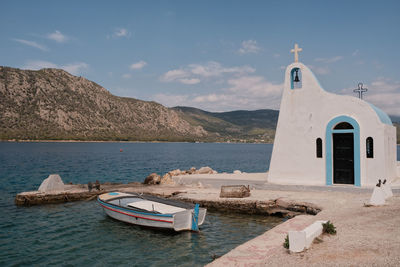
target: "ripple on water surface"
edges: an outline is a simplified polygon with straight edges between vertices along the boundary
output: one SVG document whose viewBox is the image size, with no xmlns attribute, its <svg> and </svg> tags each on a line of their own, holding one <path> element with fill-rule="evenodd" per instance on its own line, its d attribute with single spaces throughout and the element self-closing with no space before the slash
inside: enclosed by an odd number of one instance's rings
<svg viewBox="0 0 400 267">
<path fill-rule="evenodd" d="M 97 266 L 130 264 L 137 266 L 200 266 L 212 261 L 212 255 L 223 255 L 233 248 L 273 227 L 281 222 L 279 218 L 260 216 L 248 216 L 236 214 L 224 214 L 212 212 L 208 212 L 205 222 L 198 233 L 165 231 L 140 227 L 117 221 L 106 216 L 94 200 L 90 202 L 78 202 L 61 205 L 50 205 L 37 207 L 19 208 L 19 212 L 24 213 L 24 219 L 29 221 L 29 223 L 18 222 L 11 226 L 0 225 L 2 229 L 8 228 L 8 233 L 14 237 L 1 246 L 0 257 L 0 265 L 83 265 L 88 264 Z"/>
<path fill-rule="evenodd" d="M 15 193 L 37 189 L 43 179 L 52 173 L 59 173 L 65 182 L 84 183 L 95 180 L 117 182 L 141 181 L 151 172 L 164 173 L 172 169 L 188 169 L 193 166 L 197 168 L 209 166 L 220 172 L 231 172 L 236 169 L 248 172 L 260 172 L 267 171 L 273 145 L 259 144 L 200 144 L 178 143 L 0 143 L 0 266 L 27 265 L 70 265 L 79 266 L 86 265 L 103 266 L 116 265 L 149 266 L 199 266 L 210 262 L 213 255 L 223 255 L 238 245 L 262 233 L 281 222 L 280 218 L 232 214 L 208 213 L 204 224 L 199 233 L 184 232 L 178 233 L 146 229 L 116 221 L 106 216 L 95 201 L 28 207 L 15 207 L 14 202 Z M 400 147 L 397 146 L 398 160 L 400 160 Z"/>
</svg>

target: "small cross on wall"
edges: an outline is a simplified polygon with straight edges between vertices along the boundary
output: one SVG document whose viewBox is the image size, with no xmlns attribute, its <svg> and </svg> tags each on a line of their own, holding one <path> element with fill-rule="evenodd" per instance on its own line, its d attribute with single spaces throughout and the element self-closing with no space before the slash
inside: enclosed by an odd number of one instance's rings
<svg viewBox="0 0 400 267">
<path fill-rule="evenodd" d="M 353 92 L 358 93 L 358 97 L 361 99 L 363 99 L 363 93 L 367 92 L 368 90 L 367 88 L 363 88 L 363 83 L 360 82 L 358 85 L 358 88 L 353 90 Z"/>
<path fill-rule="evenodd" d="M 294 49 L 291 49 L 291 53 L 294 53 L 294 62 L 298 62 L 298 52 L 301 52 L 302 50 L 302 48 L 299 48 L 297 42 L 294 47 Z"/>
</svg>

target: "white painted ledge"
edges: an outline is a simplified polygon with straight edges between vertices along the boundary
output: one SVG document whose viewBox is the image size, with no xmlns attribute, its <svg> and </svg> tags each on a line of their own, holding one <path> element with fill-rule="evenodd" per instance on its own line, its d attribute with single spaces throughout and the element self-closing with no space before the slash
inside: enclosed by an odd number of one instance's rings
<svg viewBox="0 0 400 267">
<path fill-rule="evenodd" d="M 314 239 L 320 235 L 322 234 L 323 229 L 322 224 L 327 222 L 325 221 L 315 221 L 315 222 L 301 231 L 290 231 L 288 232 L 289 238 L 289 250 L 292 252 L 302 252 L 304 249 L 308 249 L 311 245 Z"/>
</svg>

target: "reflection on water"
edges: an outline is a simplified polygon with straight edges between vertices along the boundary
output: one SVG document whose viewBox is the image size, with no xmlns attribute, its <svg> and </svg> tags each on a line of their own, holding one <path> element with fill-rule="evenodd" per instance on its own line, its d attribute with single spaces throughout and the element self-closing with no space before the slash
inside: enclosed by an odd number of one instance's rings
<svg viewBox="0 0 400 267">
<path fill-rule="evenodd" d="M 78 202 L 61 205 L 52 205 L 18 208 L 12 219 L 5 224 L 0 225 L 3 233 L 7 232 L 12 238 L 8 238 L 6 243 L 2 237 L 0 248 L 0 262 L 2 266 L 11 264 L 32 265 L 62 265 L 66 264 L 79 265 L 87 264 L 100 266 L 104 265 L 125 264 L 140 266 L 172 266 L 176 265 L 183 266 L 203 265 L 212 261 L 212 255 L 222 255 L 238 245 L 262 233 L 281 222 L 280 218 L 209 212 L 200 232 L 177 232 L 147 228 L 133 225 L 117 221 L 105 215 L 95 200 L 90 202 Z"/>
<path fill-rule="evenodd" d="M 65 182 L 84 183 L 98 179 L 102 181 L 119 182 L 143 181 L 144 177 L 153 172 L 164 173 L 172 169 L 188 169 L 192 167 L 210 166 L 220 172 L 224 171 L 231 172 L 236 169 L 248 172 L 260 172 L 267 171 L 273 145 L 239 144 L 197 144 L 175 143 L 148 144 L 144 143 L 0 143 L 0 266 L 27 265 L 66 265 L 81 266 L 85 265 L 98 266 L 122 265 L 141 266 L 199 266 L 210 262 L 213 255 L 222 255 L 238 245 L 262 233 L 281 222 L 279 218 L 209 212 L 199 233 L 185 232 L 179 233 L 143 228 L 116 221 L 106 216 L 96 201 L 67 203 L 63 204 L 27 207 L 15 207 L 14 202 L 15 193 L 37 189 L 43 179 L 52 173 L 59 173 Z M 398 161 L 400 156 L 398 145 Z M 122 147 L 124 152 L 119 152 Z"/>
<path fill-rule="evenodd" d="M 15 207 L 14 202 L 15 193 L 37 189 L 43 179 L 52 173 L 59 173 L 65 182 L 84 183 L 98 179 L 102 181 L 123 182 L 142 181 L 149 173 L 156 172 L 160 174 L 176 168 L 185 169 L 192 167 L 209 166 L 219 171 L 231 172 L 236 169 L 244 171 L 267 171 L 272 145 L 236 144 L 211 144 L 163 143 L 156 144 L 136 143 L 0 143 L 0 207 L 2 214 L 0 218 L 0 266 L 21 265 L 69 265 L 80 266 L 85 265 L 104 266 L 114 265 L 151 266 L 198 266 L 211 262 L 211 255 L 222 255 L 238 245 L 260 234 L 281 221 L 280 219 L 228 214 L 209 213 L 199 233 L 186 232 L 180 233 L 143 228 L 116 221 L 106 216 L 96 201 L 27 207 Z"/>
</svg>

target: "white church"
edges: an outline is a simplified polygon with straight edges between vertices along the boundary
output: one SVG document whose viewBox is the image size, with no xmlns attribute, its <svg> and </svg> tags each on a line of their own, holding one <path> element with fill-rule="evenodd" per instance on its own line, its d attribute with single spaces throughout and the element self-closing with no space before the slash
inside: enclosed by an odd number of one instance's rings
<svg viewBox="0 0 400 267">
<path fill-rule="evenodd" d="M 288 66 L 285 73 L 285 80 L 274 144 L 268 176 L 268 182 L 283 184 L 314 185 L 326 185 L 347 184 L 359 187 L 370 187 L 375 185 L 379 179 L 391 181 L 400 175 L 397 165 L 396 146 L 396 129 L 393 125 L 388 115 L 378 108 L 362 99 L 362 83 L 359 87 L 360 98 L 330 93 L 325 91 L 309 68 L 298 61 L 298 53 L 302 50 L 296 45 L 292 51 L 295 55 L 295 62 Z"/>
</svg>

